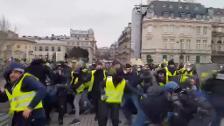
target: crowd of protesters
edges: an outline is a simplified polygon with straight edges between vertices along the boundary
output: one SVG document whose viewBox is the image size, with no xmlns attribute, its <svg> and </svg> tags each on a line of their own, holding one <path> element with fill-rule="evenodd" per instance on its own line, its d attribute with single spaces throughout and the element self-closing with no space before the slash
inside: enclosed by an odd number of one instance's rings
<svg viewBox="0 0 224 126">
<path fill-rule="evenodd" d="M 157 65 L 151 64 L 140 65 L 128 64 L 123 65 L 116 61 L 110 64 L 106 64 L 102 62 L 98 61 L 94 64 L 88 65 L 82 62 L 72 63 L 73 62 L 48 63 L 41 59 L 35 59 L 28 66 L 17 62 L 11 62 L 5 68 L 4 77 L 6 82 L 5 87 L 0 89 L 0 102 L 4 102 L 9 101 L 10 105 L 9 114 L 13 117 L 12 122 L 12 126 L 40 126 L 49 125 L 51 121 L 50 113 L 56 109 L 58 113 L 58 123 L 63 126 L 64 122 L 63 117 L 67 113 L 75 117 L 69 124 L 80 124 L 80 114 L 95 114 L 95 121 L 98 121 L 98 126 L 106 126 L 109 117 L 111 119 L 112 125 L 116 126 L 120 125 L 121 121 L 119 113 L 123 113 L 125 120 L 125 125 L 130 126 L 146 126 L 150 125 L 161 126 L 219 126 L 224 113 L 224 71 L 222 70 L 216 72 L 213 76 L 209 78 L 202 84 L 195 68 L 194 64 L 177 64 L 172 60 Z"/>
</svg>

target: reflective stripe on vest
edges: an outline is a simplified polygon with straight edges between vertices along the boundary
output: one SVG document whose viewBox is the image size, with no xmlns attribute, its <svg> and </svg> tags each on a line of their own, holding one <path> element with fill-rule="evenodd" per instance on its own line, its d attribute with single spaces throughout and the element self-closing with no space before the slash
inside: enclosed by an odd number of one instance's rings
<svg viewBox="0 0 224 126">
<path fill-rule="evenodd" d="M 124 89 L 126 85 L 126 82 L 124 78 L 116 87 L 115 87 L 112 80 L 112 77 L 108 76 L 110 77 L 107 77 L 106 81 L 106 85 L 105 90 L 107 99 L 106 100 L 107 103 L 121 103 L 122 101 L 123 96 L 124 92 Z"/>
<path fill-rule="evenodd" d="M 88 92 L 91 92 L 93 87 L 95 77 L 94 74 L 96 71 L 97 70 L 93 70 L 91 73 L 91 80 L 85 84 L 86 86 L 87 88 L 88 86 Z M 106 80 L 106 72 L 104 69 L 103 72 L 104 80 Z"/>
<path fill-rule="evenodd" d="M 96 71 L 97 70 L 93 70 L 92 72 L 91 70 L 91 80 L 87 82 L 85 83 L 87 84 L 85 84 L 88 89 L 88 92 L 91 92 L 93 87 L 94 80 L 95 78 L 94 79 L 94 74 Z"/>
<path fill-rule="evenodd" d="M 36 93 L 35 91 L 26 92 L 22 92 L 21 89 L 24 78 L 31 76 L 32 76 L 31 74 L 27 73 L 26 72 L 23 76 L 13 89 L 11 95 L 6 89 L 6 93 L 8 97 L 8 98 L 10 101 L 10 110 L 14 112 L 24 111 L 26 109 L 33 99 L 35 97 Z M 42 101 L 40 101 L 34 109 L 36 109 L 43 108 Z"/>
<path fill-rule="evenodd" d="M 73 85 L 77 84 L 78 80 L 78 77 L 75 78 L 73 74 L 74 74 L 74 71 L 72 71 L 71 74 L 72 80 L 71 78 L 70 84 Z M 81 94 L 85 89 L 86 88 L 84 84 L 81 84 L 76 90 L 77 95 L 78 94 Z"/>
<path fill-rule="evenodd" d="M 177 75 L 177 71 L 176 70 L 173 74 L 168 70 L 167 66 L 165 70 L 166 70 L 166 83 L 170 82 L 172 77 L 176 76 Z"/>
</svg>

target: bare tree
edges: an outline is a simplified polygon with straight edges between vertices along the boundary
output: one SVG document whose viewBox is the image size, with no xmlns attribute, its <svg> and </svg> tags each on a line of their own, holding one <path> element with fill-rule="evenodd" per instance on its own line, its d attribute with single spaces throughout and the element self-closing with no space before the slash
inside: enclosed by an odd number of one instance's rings
<svg viewBox="0 0 224 126">
<path fill-rule="evenodd" d="M 7 32 L 10 28 L 10 24 L 8 20 L 3 16 L 0 18 L 0 31 Z"/>
</svg>

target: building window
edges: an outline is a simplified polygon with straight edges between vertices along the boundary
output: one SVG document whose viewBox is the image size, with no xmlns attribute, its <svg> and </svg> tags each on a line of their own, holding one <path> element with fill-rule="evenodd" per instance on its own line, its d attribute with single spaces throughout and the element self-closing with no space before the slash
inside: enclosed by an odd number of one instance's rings
<svg viewBox="0 0 224 126">
<path fill-rule="evenodd" d="M 190 60 L 190 56 L 186 56 L 186 62 L 189 62 Z"/>
<path fill-rule="evenodd" d="M 195 8 L 195 11 L 198 11 L 199 9 L 199 7 L 197 5 Z"/>
<path fill-rule="evenodd" d="M 147 30 L 149 34 L 150 33 L 153 31 L 153 26 L 148 26 Z"/>
<path fill-rule="evenodd" d="M 186 49 L 190 49 L 191 41 L 189 38 L 186 43 Z"/>
<path fill-rule="evenodd" d="M 196 34 L 200 34 L 201 32 L 201 28 L 202 27 L 198 26 L 196 28 Z"/>
<path fill-rule="evenodd" d="M 37 51 L 37 47 L 35 45 L 34 50 Z"/>
<path fill-rule="evenodd" d="M 218 45 L 217 47 L 217 51 L 221 51 L 221 45 Z"/>
<path fill-rule="evenodd" d="M 169 61 L 170 60 L 174 59 L 174 55 L 170 55 Z"/>
<path fill-rule="evenodd" d="M 198 40 L 196 42 L 196 49 L 200 49 L 200 42 L 202 41 Z"/>
<path fill-rule="evenodd" d="M 200 20 L 201 18 L 202 20 L 202 16 L 200 15 L 196 15 L 196 19 Z"/>
<path fill-rule="evenodd" d="M 167 49 L 167 45 L 168 39 L 163 39 L 163 44 L 165 49 Z"/>
<path fill-rule="evenodd" d="M 43 51 L 43 50 L 42 46 L 39 46 L 39 51 Z"/>
<path fill-rule="evenodd" d="M 153 61 L 152 56 L 151 55 L 147 55 L 146 57 L 147 63 L 152 63 Z"/>
<path fill-rule="evenodd" d="M 207 35 L 207 31 L 208 29 L 209 28 L 205 27 L 203 29 L 203 34 L 206 35 Z"/>
<path fill-rule="evenodd" d="M 184 13 L 180 13 L 180 17 L 183 18 L 187 17 L 186 16 L 186 14 Z"/>
<path fill-rule="evenodd" d="M 200 56 L 196 56 L 196 63 L 200 63 Z"/>
<path fill-rule="evenodd" d="M 167 60 L 167 55 L 164 55 L 162 56 L 163 60 Z"/>
<path fill-rule="evenodd" d="M 19 49 L 20 47 L 20 45 L 15 46 Z"/>
<path fill-rule="evenodd" d="M 168 26 L 166 25 L 163 26 L 163 31 L 164 33 L 168 33 L 169 29 L 168 31 Z"/>
<path fill-rule="evenodd" d="M 174 25 L 170 25 L 169 27 L 169 31 L 170 33 L 174 33 L 175 29 L 175 26 Z"/>
<path fill-rule="evenodd" d="M 189 13 L 185 16 L 190 19 L 191 18 L 191 14 Z"/>
<path fill-rule="evenodd" d="M 207 40 L 203 40 L 203 48 L 206 49 L 207 47 Z"/>
<path fill-rule="evenodd" d="M 52 49 L 50 50 L 55 51 L 55 48 L 53 47 L 50 48 Z"/>
<path fill-rule="evenodd" d="M 223 42 L 220 40 L 216 42 L 218 43 L 216 44 L 221 44 Z"/>
<path fill-rule="evenodd" d="M 163 11 L 163 16 L 167 18 L 169 17 L 169 12 L 165 11 L 164 13 Z"/>
<path fill-rule="evenodd" d="M 48 51 L 49 49 L 47 45 L 45 48 L 45 51 Z"/>
<path fill-rule="evenodd" d="M 180 28 L 180 32 L 181 34 L 185 34 L 186 32 L 186 28 L 183 24 Z"/>
<path fill-rule="evenodd" d="M 58 47 L 57 51 L 61 51 L 61 47 Z"/>
</svg>

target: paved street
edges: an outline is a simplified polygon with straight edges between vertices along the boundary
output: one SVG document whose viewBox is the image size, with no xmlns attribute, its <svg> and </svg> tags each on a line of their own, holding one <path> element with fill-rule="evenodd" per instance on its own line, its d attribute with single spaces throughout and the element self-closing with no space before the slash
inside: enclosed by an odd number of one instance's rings
<svg viewBox="0 0 224 126">
<path fill-rule="evenodd" d="M 94 120 L 94 116 L 93 114 L 90 114 L 86 115 L 81 115 L 81 120 L 79 121 L 81 121 L 80 125 L 76 125 L 79 126 L 98 126 L 98 125 L 97 121 Z M 73 125 L 69 125 L 70 122 L 74 119 L 74 115 L 66 115 L 64 121 L 64 125 L 62 126 L 75 126 Z M 51 115 L 54 117 L 50 126 L 59 126 L 57 120 L 57 114 L 55 113 Z M 124 126 L 124 118 L 122 114 L 121 116 L 121 121 L 122 121 L 120 125 L 120 126 Z M 108 120 L 108 125 L 106 126 L 112 126 L 111 123 L 112 122 Z"/>
</svg>

